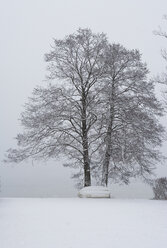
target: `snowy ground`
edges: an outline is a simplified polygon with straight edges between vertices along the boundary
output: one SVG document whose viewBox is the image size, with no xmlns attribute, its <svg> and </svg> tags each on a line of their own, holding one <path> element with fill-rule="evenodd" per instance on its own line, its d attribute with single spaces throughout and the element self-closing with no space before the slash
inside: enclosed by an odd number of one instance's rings
<svg viewBox="0 0 167 248">
<path fill-rule="evenodd" d="M 97 199 L 60 198 L 52 198 L 45 199 L 33 198 L 0 198 L 0 248 L 89 248 L 133 248 L 167 248 L 167 201 L 141 200 Z"/>
</svg>

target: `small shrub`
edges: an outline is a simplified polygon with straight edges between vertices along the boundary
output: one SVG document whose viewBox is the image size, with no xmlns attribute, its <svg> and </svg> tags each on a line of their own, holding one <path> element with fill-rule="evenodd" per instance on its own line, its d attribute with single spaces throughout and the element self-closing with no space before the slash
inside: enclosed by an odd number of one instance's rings
<svg viewBox="0 0 167 248">
<path fill-rule="evenodd" d="M 154 181 L 153 189 L 154 195 L 154 199 L 165 200 L 167 200 L 167 178 L 165 177 L 161 177 L 163 178 L 159 178 Z"/>
</svg>

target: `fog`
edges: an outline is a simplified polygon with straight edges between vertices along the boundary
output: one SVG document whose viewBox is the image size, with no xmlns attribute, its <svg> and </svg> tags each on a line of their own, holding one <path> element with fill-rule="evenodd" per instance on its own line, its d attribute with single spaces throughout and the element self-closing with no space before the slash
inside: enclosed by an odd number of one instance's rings
<svg viewBox="0 0 167 248">
<path fill-rule="evenodd" d="M 130 49 L 139 49 L 142 54 L 143 61 L 146 62 L 150 71 L 150 77 L 162 73 L 165 69 L 165 62 L 162 58 L 160 52 L 161 48 L 167 48 L 167 44 L 166 40 L 153 34 L 153 30 L 157 29 L 159 25 L 165 30 L 167 30 L 167 23 L 162 18 L 167 8 L 167 2 L 162 0 L 157 1 L 131 0 L 122 1 L 102 0 L 83 1 L 75 0 L 63 0 L 59 1 L 55 0 L 31 0 L 27 1 L 15 0 L 16 1 L 8 0 L 4 1 L 0 0 L 0 66 L 1 70 L 0 77 L 0 112 L 1 116 L 0 129 L 0 160 L 2 161 L 6 150 L 16 145 L 14 138 L 21 129 L 19 121 L 19 116 L 27 99 L 36 85 L 45 85 L 46 65 L 44 61 L 44 54 L 50 50 L 50 46 L 54 38 L 62 38 L 66 35 L 75 32 L 79 27 L 84 28 L 91 28 L 93 32 L 102 32 L 106 33 L 111 43 L 115 42 L 121 44 Z M 62 160 L 33 163 L 29 162 L 18 165 L 10 164 L 4 165 L 1 161 L 0 172 L 1 188 L 0 196 L 5 197 L 69 197 L 76 196 L 77 192 L 75 187 L 75 183 L 71 178 L 71 170 L 62 166 Z M 115 197 L 136 197 L 143 198 L 152 197 L 152 192 L 150 187 L 138 181 L 133 181 L 129 186 L 111 185 L 112 192 Z M 157 164 L 157 176 L 167 176 L 167 167 L 165 164 Z M 165 141 L 161 150 L 165 155 L 167 146 Z M 167 118 L 165 117 L 160 121 L 167 126 Z M 161 97 L 160 86 L 157 89 L 157 95 Z"/>
</svg>

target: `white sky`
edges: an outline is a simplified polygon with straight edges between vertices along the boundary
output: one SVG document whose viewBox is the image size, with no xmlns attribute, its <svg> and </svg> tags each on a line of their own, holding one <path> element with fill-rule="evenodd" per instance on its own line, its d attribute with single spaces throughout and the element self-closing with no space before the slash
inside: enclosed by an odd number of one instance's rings
<svg viewBox="0 0 167 248">
<path fill-rule="evenodd" d="M 90 28 L 95 32 L 102 32 L 106 33 L 111 43 L 118 42 L 130 49 L 138 48 L 143 55 L 143 59 L 148 65 L 151 75 L 157 75 L 165 70 L 165 63 L 160 54 L 161 49 L 167 47 L 167 40 L 153 35 L 153 30 L 157 29 L 159 25 L 167 31 L 167 23 L 163 20 L 162 16 L 167 13 L 167 1 L 163 0 L 155 1 L 147 0 L 119 0 L 115 1 L 111 0 L 86 0 L 82 1 L 78 0 L 14 0 L 0 0 L 0 111 L 1 115 L 0 130 L 0 159 L 2 160 L 6 150 L 15 144 L 13 139 L 20 130 L 18 118 L 25 102 L 35 86 L 44 83 L 46 71 L 46 65 L 44 62 L 44 53 L 48 52 L 52 43 L 52 38 L 62 38 L 66 35 L 75 32 L 79 27 L 86 28 Z M 15 196 L 23 195 L 27 196 L 36 195 L 53 195 L 70 196 L 75 194 L 73 183 L 70 178 L 70 171 L 57 164 L 61 164 L 61 162 L 48 162 L 47 165 L 33 166 L 29 163 L 21 165 L 5 165 L 0 166 L 1 185 L 1 196 Z M 143 186 L 135 186 L 123 187 L 114 186 L 116 196 L 135 196 L 135 194 L 145 197 L 150 191 Z M 159 175 L 167 176 L 167 168 L 160 166 L 158 172 Z M 163 123 L 167 126 L 166 122 L 167 118 L 163 118 Z M 165 143 L 162 149 L 165 154 L 166 150 Z"/>
</svg>

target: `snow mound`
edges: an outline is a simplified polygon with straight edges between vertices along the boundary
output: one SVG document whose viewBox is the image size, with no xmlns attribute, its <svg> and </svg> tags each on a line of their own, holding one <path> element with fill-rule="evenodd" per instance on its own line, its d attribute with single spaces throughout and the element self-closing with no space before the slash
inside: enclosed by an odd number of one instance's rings
<svg viewBox="0 0 167 248">
<path fill-rule="evenodd" d="M 79 191 L 78 196 L 81 198 L 110 198 L 110 192 L 108 188 L 107 187 L 99 186 L 87 186 L 89 187 L 85 187 Z"/>
</svg>

